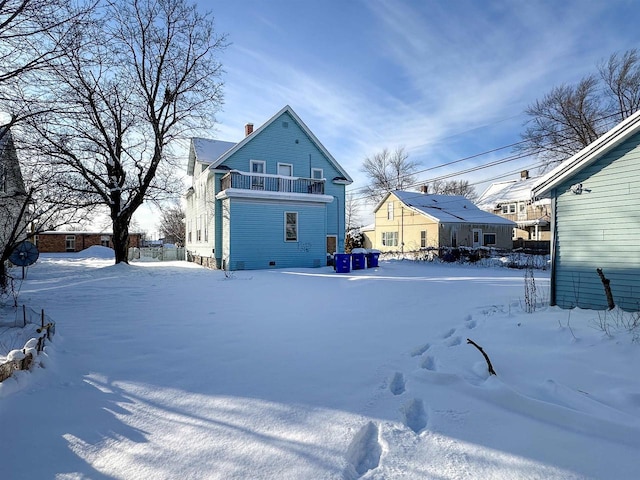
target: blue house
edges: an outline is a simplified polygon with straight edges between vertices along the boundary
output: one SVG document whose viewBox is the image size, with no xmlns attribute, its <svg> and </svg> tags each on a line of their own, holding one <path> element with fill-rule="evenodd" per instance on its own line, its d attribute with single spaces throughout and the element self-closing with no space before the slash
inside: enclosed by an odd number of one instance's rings
<svg viewBox="0 0 640 480">
<path fill-rule="evenodd" d="M 550 172 L 533 186 L 532 193 L 537 198 L 547 197 L 551 199 L 551 250 L 552 254 L 550 303 L 565 308 L 607 309 L 609 304 L 600 270 L 609 284 L 615 305 L 630 311 L 640 311 L 640 191 L 640 112 L 637 112 Z"/>
<path fill-rule="evenodd" d="M 233 270 L 302 267 L 318 267 L 327 264 L 327 255 L 343 249 L 345 233 L 345 186 L 352 183 L 352 179 L 290 107 L 286 106 L 254 132 L 252 123 L 245 126 L 245 137 L 238 143 L 195 138 L 191 142 L 187 172 L 192 178 L 192 185 L 187 192 L 186 227 L 186 247 L 189 257 L 196 262 L 215 268 Z"/>
</svg>

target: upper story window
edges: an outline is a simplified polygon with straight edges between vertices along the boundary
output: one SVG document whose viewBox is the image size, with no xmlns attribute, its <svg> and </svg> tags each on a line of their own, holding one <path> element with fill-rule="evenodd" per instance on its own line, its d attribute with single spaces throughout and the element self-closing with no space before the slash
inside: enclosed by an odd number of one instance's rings
<svg viewBox="0 0 640 480">
<path fill-rule="evenodd" d="M 293 176 L 293 164 L 278 163 L 277 167 L 278 169 L 278 175 L 287 176 Z"/>
<path fill-rule="evenodd" d="M 253 174 L 266 174 L 266 162 L 259 160 L 250 160 L 250 172 Z M 264 177 L 258 176 L 251 176 L 251 189 L 258 190 L 264 190 Z"/>
<path fill-rule="evenodd" d="M 504 214 L 512 214 L 516 213 L 516 203 L 512 203 L 510 204 L 504 204 L 501 206 L 503 215 Z"/>
<path fill-rule="evenodd" d="M 311 171 L 311 178 L 316 180 L 320 180 L 324 178 L 323 174 L 323 170 L 319 168 L 312 168 Z"/>
<path fill-rule="evenodd" d="M 387 219 L 389 220 L 393 220 L 394 216 L 394 207 L 393 202 L 389 202 L 387 208 Z"/>
</svg>

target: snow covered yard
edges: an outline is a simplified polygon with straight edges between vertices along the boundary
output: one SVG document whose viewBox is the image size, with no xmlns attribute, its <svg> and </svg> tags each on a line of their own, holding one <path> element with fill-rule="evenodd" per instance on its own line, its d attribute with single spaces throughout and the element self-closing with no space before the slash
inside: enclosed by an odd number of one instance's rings
<svg viewBox="0 0 640 480">
<path fill-rule="evenodd" d="M 113 266 L 100 247 L 79 255 L 42 256 L 22 286 L 21 301 L 43 309 L 57 322 L 57 334 L 44 359 L 45 367 L 21 373 L 0 385 L 0 428 L 3 438 L 0 465 L 1 479 L 362 479 L 636 479 L 640 446 L 640 347 L 622 332 L 610 339 L 597 329 L 598 312 L 538 307 L 534 313 L 525 313 L 523 270 L 395 261 L 381 262 L 380 268 L 337 274 L 330 268 L 237 272 L 230 276 L 183 262 L 147 263 Z M 498 375 L 489 377 L 481 352 L 466 343 L 468 337 L 484 347 Z M 548 290 L 547 272 L 534 272 L 538 295 Z"/>
</svg>

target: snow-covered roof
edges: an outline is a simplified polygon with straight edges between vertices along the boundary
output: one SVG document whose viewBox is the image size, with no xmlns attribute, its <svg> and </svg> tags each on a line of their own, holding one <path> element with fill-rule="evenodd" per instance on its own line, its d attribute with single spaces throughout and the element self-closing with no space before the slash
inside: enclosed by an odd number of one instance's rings
<svg viewBox="0 0 640 480">
<path fill-rule="evenodd" d="M 397 191 L 393 191 L 385 197 L 376 208 L 376 211 L 390 194 L 394 194 L 402 203 L 420 213 L 428 216 L 436 220 L 441 223 L 463 223 L 486 224 L 516 225 L 515 223 L 507 219 L 482 210 L 464 196 L 425 194 L 419 192 Z"/>
<path fill-rule="evenodd" d="M 188 175 L 193 175 L 196 161 L 207 164 L 211 164 L 236 145 L 236 143 L 232 142 L 217 140 L 201 138 L 196 137 L 191 139 L 191 146 L 189 156 L 189 160 L 187 169 Z"/>
<path fill-rule="evenodd" d="M 193 175 L 196 158 L 200 162 L 211 164 L 209 168 L 215 168 L 220 165 L 232 155 L 258 135 L 284 113 L 288 113 L 291 117 L 342 176 L 344 184 L 350 184 L 354 181 L 343 168 L 320 142 L 288 104 L 266 122 L 238 143 L 215 141 L 216 140 L 196 139 L 192 140 L 189 162 L 187 170 L 188 175 Z"/>
<path fill-rule="evenodd" d="M 567 160 L 563 162 L 543 177 L 532 187 L 532 194 L 537 197 L 548 196 L 552 189 L 584 169 L 640 131 L 640 110 L 623 121 L 586 147 Z"/>
<path fill-rule="evenodd" d="M 515 180 L 495 183 L 488 187 L 480 196 L 475 204 L 482 210 L 493 210 L 500 204 L 531 200 L 532 194 L 532 188 L 540 178 L 531 178 L 524 180 Z"/>
</svg>

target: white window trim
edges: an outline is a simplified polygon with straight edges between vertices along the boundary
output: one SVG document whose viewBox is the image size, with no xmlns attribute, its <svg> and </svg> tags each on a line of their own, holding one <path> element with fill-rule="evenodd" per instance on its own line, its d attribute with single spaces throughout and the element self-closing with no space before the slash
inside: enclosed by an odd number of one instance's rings
<svg viewBox="0 0 640 480">
<path fill-rule="evenodd" d="M 398 245 L 398 232 L 396 231 L 390 231 L 386 232 L 382 232 L 382 235 L 381 242 L 383 246 L 393 247 L 397 247 Z"/>
<path fill-rule="evenodd" d="M 279 176 L 283 176 L 280 173 L 280 168 L 281 166 L 285 166 L 290 168 L 290 175 L 287 176 L 293 176 L 293 164 L 288 163 L 284 163 L 278 162 L 277 165 L 277 173 Z"/>
<path fill-rule="evenodd" d="M 298 212 L 285 211 L 284 214 L 284 241 L 288 243 L 297 242 L 299 241 L 298 216 Z M 294 214 L 295 216 L 295 235 L 296 235 L 295 239 L 289 239 L 287 236 L 287 226 L 288 228 L 287 218 L 288 214 Z"/>
<path fill-rule="evenodd" d="M 496 245 L 497 243 L 497 234 L 493 232 L 482 232 L 482 246 L 487 246 Z M 485 243 L 485 236 L 487 235 L 493 235 L 495 240 L 494 243 Z"/>
<path fill-rule="evenodd" d="M 320 180 L 324 178 L 323 173 L 323 169 L 319 168 L 312 168 L 311 171 L 311 178 L 316 180 Z M 319 172 L 319 176 L 317 179 L 314 175 L 315 172 Z"/>
<path fill-rule="evenodd" d="M 394 218 L 394 206 L 393 202 L 389 202 L 387 206 L 387 220 L 393 220 Z"/>
<path fill-rule="evenodd" d="M 421 243 L 420 247 L 422 248 L 426 248 L 427 244 L 427 232 L 426 230 L 422 230 L 421 232 L 420 230 L 420 239 Z"/>
<path fill-rule="evenodd" d="M 266 172 L 266 161 L 260 160 L 250 160 L 249 172 L 253 174 L 254 173 L 261 174 L 259 173 L 265 174 Z M 252 169 L 254 164 L 260 164 L 264 167 L 262 172 L 256 172 Z"/>
</svg>

